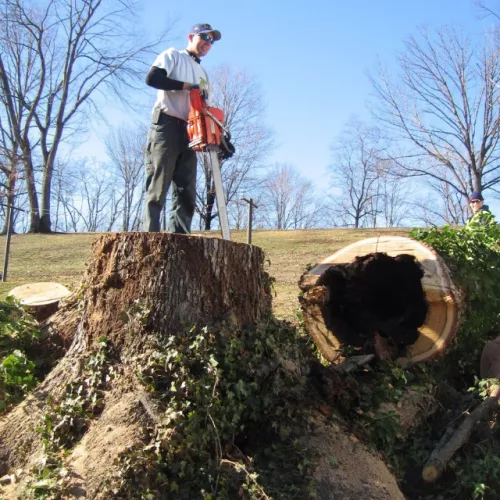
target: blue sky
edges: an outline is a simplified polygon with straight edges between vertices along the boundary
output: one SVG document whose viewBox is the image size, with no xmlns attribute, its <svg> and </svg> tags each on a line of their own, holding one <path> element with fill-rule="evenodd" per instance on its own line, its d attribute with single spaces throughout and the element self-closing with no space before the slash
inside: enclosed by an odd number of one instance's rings
<svg viewBox="0 0 500 500">
<path fill-rule="evenodd" d="M 417 33 L 417 26 L 427 25 L 432 28 L 452 24 L 461 26 L 472 35 L 481 33 L 485 23 L 479 20 L 479 12 L 472 0 L 353 0 L 346 2 L 320 0 L 279 2 L 275 0 L 256 0 L 245 2 L 212 0 L 208 2 L 195 0 L 177 2 L 142 0 L 143 11 L 138 13 L 138 19 L 151 30 L 159 30 L 170 21 L 174 21 L 171 42 L 164 45 L 184 48 L 190 27 L 197 22 L 207 22 L 222 32 L 222 40 L 215 45 L 203 63 L 208 68 L 223 63 L 236 65 L 255 77 L 260 86 L 267 111 L 265 122 L 274 132 L 277 146 L 269 161 L 289 162 L 303 175 L 314 181 L 319 189 L 325 188 L 326 169 L 331 160 L 330 149 L 332 142 L 353 115 L 369 120 L 366 104 L 372 90 L 366 74 L 379 60 L 389 68 L 393 67 L 397 52 L 402 49 L 404 40 Z M 156 92 L 152 90 L 144 96 L 144 120 L 149 122 L 149 114 Z"/>
</svg>

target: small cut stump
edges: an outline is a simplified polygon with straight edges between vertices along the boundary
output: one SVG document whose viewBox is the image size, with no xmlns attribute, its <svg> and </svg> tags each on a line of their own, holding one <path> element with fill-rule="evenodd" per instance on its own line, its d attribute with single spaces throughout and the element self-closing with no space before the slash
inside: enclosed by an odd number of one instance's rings
<svg viewBox="0 0 500 500">
<path fill-rule="evenodd" d="M 31 314 L 40 322 L 45 320 L 57 311 L 59 307 L 60 301 L 68 297 L 71 292 L 64 286 L 58 283 L 52 282 L 39 282 L 17 286 L 7 294 L 20 301 L 21 305 L 26 306 Z"/>
</svg>

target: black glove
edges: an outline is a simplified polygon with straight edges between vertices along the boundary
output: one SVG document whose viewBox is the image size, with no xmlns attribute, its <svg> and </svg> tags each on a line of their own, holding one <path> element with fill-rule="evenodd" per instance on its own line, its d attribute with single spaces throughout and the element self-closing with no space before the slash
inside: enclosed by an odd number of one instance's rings
<svg viewBox="0 0 500 500">
<path fill-rule="evenodd" d="M 228 159 L 232 157 L 235 153 L 235 149 L 234 145 L 230 142 L 231 136 L 228 132 L 227 134 L 221 136 L 220 151 L 220 155 L 222 160 Z"/>
<path fill-rule="evenodd" d="M 191 84 L 187 90 L 192 90 L 196 89 L 198 90 L 200 89 L 200 85 L 198 84 L 193 84 L 192 86 Z"/>
</svg>

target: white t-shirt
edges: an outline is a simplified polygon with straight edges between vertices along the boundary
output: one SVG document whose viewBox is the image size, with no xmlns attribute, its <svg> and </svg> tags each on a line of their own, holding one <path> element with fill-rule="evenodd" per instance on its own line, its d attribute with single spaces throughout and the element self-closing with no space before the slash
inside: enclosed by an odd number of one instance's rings
<svg viewBox="0 0 500 500">
<path fill-rule="evenodd" d="M 187 50 L 179 50 L 170 48 L 158 55 L 152 66 L 165 69 L 169 78 L 183 82 L 200 85 L 202 79 L 206 82 L 208 97 L 207 102 L 211 104 L 211 90 L 207 73 L 202 66 L 198 63 L 188 54 Z M 185 90 L 173 91 L 168 91 L 158 90 L 156 102 L 153 109 L 159 107 L 163 113 L 182 119 L 187 121 L 190 107 L 189 91 Z"/>
</svg>

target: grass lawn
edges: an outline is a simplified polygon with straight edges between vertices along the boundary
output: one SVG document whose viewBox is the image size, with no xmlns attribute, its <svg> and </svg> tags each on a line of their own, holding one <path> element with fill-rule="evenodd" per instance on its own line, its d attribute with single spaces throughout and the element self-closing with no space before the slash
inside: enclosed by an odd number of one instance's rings
<svg viewBox="0 0 500 500">
<path fill-rule="evenodd" d="M 280 318 L 293 319 L 297 307 L 298 281 L 308 264 L 314 264 L 354 241 L 383 234 L 407 235 L 409 230 L 405 228 L 396 229 L 340 229 L 289 231 L 254 231 L 252 244 L 262 247 L 267 254 L 266 270 L 276 279 L 274 305 L 275 314 Z M 49 235 L 16 235 L 12 236 L 7 282 L 0 282 L 0 299 L 5 298 L 11 289 L 22 284 L 45 281 L 56 281 L 73 290 L 79 285 L 86 265 L 89 261 L 91 244 L 99 234 L 95 233 L 69 233 Z M 246 231 L 232 231 L 232 240 L 240 242 L 246 242 Z M 3 265 L 6 236 L 0 236 L 0 261 Z M 208 236 L 217 236 L 218 232 L 210 232 Z"/>
</svg>

